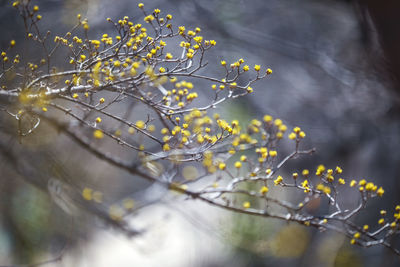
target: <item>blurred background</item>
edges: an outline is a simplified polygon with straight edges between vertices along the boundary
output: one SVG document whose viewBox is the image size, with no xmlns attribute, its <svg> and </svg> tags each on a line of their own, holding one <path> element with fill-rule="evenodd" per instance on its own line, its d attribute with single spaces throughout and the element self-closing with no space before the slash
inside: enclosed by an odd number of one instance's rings
<svg viewBox="0 0 400 267">
<path fill-rule="evenodd" d="M 174 14 L 174 26 L 185 25 L 188 30 L 200 26 L 204 37 L 217 40 L 217 47 L 211 50 L 207 59 L 210 63 L 205 73 L 212 76 L 221 72 L 219 61 L 223 59 L 229 63 L 243 57 L 249 65 L 260 64 L 273 70 L 273 75 L 254 86 L 254 94 L 223 105 L 220 111 L 227 119 L 239 118 L 244 120 L 269 114 L 282 119 L 289 127 L 300 126 L 308 135 L 303 148 L 316 147 L 316 155 L 302 158 L 290 164 L 287 173 L 306 168 L 313 170 L 322 163 L 330 167 L 341 166 L 344 170 L 344 177 L 371 180 L 385 189 L 384 198 L 369 203 L 368 210 L 356 219 L 362 224 L 376 224 L 378 212 L 382 208 L 392 212 L 400 197 L 400 104 L 399 100 L 400 88 L 400 20 L 398 14 L 400 4 L 396 1 L 316 0 L 203 0 L 154 0 L 143 3 L 148 11 L 158 8 L 165 14 Z M 342 236 L 329 232 L 319 233 L 311 229 L 281 222 L 228 213 L 203 204 L 186 201 L 179 195 L 163 197 L 162 201 L 145 209 L 134 217 L 134 226 L 148 229 L 145 235 L 129 239 L 117 231 L 103 227 L 91 218 L 71 218 L 52 201 L 47 192 L 47 179 L 52 176 L 68 177 L 78 185 L 82 179 L 93 187 L 106 188 L 110 202 L 150 186 L 93 157 L 67 138 L 43 127 L 20 144 L 16 138 L 16 123 L 1 113 L 0 137 L 0 265 L 34 263 L 57 256 L 66 247 L 62 262 L 53 262 L 54 266 L 178 266 L 384 266 L 398 266 L 400 260 L 381 247 L 363 249 L 353 246 Z M 89 19 L 93 36 L 112 31 L 105 22 L 106 17 L 117 19 L 127 15 L 134 21 L 142 21 L 142 13 L 137 7 L 138 2 L 130 0 L 42 0 L 36 1 L 43 16 L 42 29 L 50 29 L 54 35 L 65 33 L 76 21 L 76 14 L 80 13 Z M 23 22 L 11 7 L 10 1 L 0 1 L 1 47 L 6 47 L 11 39 L 15 39 L 19 48 L 23 48 Z M 354 196 L 343 193 L 343 201 L 354 202 Z M 34 61 L 37 47 L 28 48 Z M 206 87 L 202 96 L 205 102 L 210 90 Z M 59 55 L 60 62 L 67 60 Z"/>
</svg>

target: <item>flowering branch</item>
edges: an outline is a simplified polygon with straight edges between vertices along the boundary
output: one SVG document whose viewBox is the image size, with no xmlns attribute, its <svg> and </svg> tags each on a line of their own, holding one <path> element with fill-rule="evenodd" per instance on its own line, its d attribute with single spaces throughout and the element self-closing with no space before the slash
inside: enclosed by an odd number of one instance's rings
<svg viewBox="0 0 400 267">
<path fill-rule="evenodd" d="M 251 94 L 253 90 L 252 85 L 272 74 L 272 69 L 261 70 L 261 65 L 255 65 L 252 71 L 242 58 L 228 65 L 224 60 L 220 62 L 224 73 L 221 77 L 211 77 L 197 74 L 199 70 L 207 69 L 206 53 L 216 45 L 215 40 L 207 40 L 200 35 L 201 29 L 188 30 L 183 26 L 175 27 L 172 23 L 172 15 L 162 16 L 159 8 L 147 15 L 142 4 L 138 6 L 143 12 L 145 25 L 131 21 L 127 16 L 117 21 L 106 19 L 116 31 L 116 37 L 105 33 L 97 39 L 89 39 L 89 22 L 78 14 L 76 27 L 62 36 L 54 36 L 54 44 L 49 45 L 50 32 L 42 33 L 39 26 L 42 16 L 38 14 L 39 6 L 32 6 L 31 1 L 17 2 L 12 3 L 24 20 L 27 40 L 38 43 L 42 46 L 44 57 L 39 63 L 23 62 L 22 57 L 15 53 L 15 40 L 2 54 L 2 67 L 0 71 L 0 97 L 6 104 L 0 109 L 19 122 L 17 134 L 21 141 L 26 136 L 34 133 L 42 122 L 46 122 L 100 159 L 129 173 L 194 199 L 234 212 L 295 222 L 322 230 L 333 230 L 349 237 L 351 243 L 365 247 L 383 245 L 399 256 L 400 252 L 387 241 L 399 232 L 400 206 L 396 206 L 393 220 L 386 219 L 386 211 L 382 211 L 377 227 L 358 226 L 351 220 L 364 208 L 369 200 L 384 195 L 384 189 L 364 180 L 350 182 L 341 177 L 343 171 L 339 166 L 331 170 L 320 164 L 314 173 L 306 169 L 284 178 L 283 170 L 288 162 L 302 156 L 314 153 L 315 149 L 301 150 L 300 145 L 306 134 L 297 126 L 286 136 L 287 128 L 281 120 L 265 115 L 261 120 L 253 119 L 247 125 L 235 120 L 229 123 L 216 113 L 212 115 L 207 113 L 223 102 Z M 135 211 L 131 200 L 120 206 L 111 205 L 107 215 L 116 227 L 125 228 L 124 219 Z M 192 81 L 208 83 L 214 95 L 208 104 L 200 107 L 195 104 L 198 94 Z M 346 207 L 340 202 L 341 190 L 347 184 L 359 193 L 360 203 L 354 207 Z M 136 160 L 130 162 L 109 152 L 101 145 L 110 139 L 114 146 L 127 149 L 136 155 Z M 326 200 L 331 209 L 324 214 L 313 214 L 307 210 L 308 203 L 316 199 Z M 87 187 L 82 189 L 82 200 L 102 202 L 101 193 Z M 272 195 L 273 190 L 287 190 L 297 195 L 302 200 L 292 202 Z M 69 62 L 58 67 L 51 61 L 55 51 L 66 54 Z M 279 153 L 280 143 L 286 138 L 293 143 L 293 152 L 287 155 Z M 10 80 L 8 74 L 15 71 L 16 75 Z M 230 159 L 234 155 L 239 155 L 237 160 Z"/>
</svg>

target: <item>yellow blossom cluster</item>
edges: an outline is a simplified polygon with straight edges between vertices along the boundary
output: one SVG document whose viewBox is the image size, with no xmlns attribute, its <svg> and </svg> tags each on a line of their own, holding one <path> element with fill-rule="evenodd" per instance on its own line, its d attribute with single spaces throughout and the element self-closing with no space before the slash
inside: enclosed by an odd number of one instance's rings
<svg viewBox="0 0 400 267">
<path fill-rule="evenodd" d="M 294 131 L 289 134 L 289 139 L 294 140 L 298 140 L 304 138 L 306 135 L 304 131 L 302 131 L 300 127 L 296 127 L 292 130 Z"/>
<path fill-rule="evenodd" d="M 103 200 L 103 194 L 102 192 L 91 189 L 92 188 L 85 187 L 82 192 L 82 196 L 85 200 L 90 201 L 94 201 L 98 203 L 101 203 Z"/>
<path fill-rule="evenodd" d="M 353 180 L 350 183 L 350 187 L 354 187 L 358 185 L 359 186 L 358 188 L 361 193 L 366 193 L 369 195 L 374 195 L 379 196 L 381 197 L 384 193 L 384 189 L 381 187 L 378 188 L 378 186 L 371 182 L 368 182 L 364 179 L 363 179 L 359 181 Z"/>
</svg>

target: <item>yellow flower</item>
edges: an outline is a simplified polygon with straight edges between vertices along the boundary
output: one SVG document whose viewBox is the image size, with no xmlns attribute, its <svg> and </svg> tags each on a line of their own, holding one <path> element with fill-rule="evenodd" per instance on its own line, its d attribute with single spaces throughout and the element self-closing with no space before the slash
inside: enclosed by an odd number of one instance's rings
<svg viewBox="0 0 400 267">
<path fill-rule="evenodd" d="M 82 196 L 85 200 L 89 201 L 92 200 L 92 189 L 88 188 L 85 187 L 82 192 Z"/>
<path fill-rule="evenodd" d="M 251 205 L 249 201 L 247 201 L 243 203 L 243 208 L 248 209 L 252 206 Z"/>
<path fill-rule="evenodd" d="M 260 190 L 261 195 L 262 194 L 266 194 L 269 190 L 267 186 L 263 186 Z"/>
<path fill-rule="evenodd" d="M 342 169 L 338 166 L 335 168 L 335 172 L 339 174 L 343 173 L 342 172 Z"/>
<path fill-rule="evenodd" d="M 273 150 L 270 150 L 269 152 L 269 156 L 272 157 L 276 157 L 277 155 L 277 151 Z"/>
<path fill-rule="evenodd" d="M 136 127 L 140 129 L 144 129 L 145 128 L 145 124 L 142 120 L 138 120 L 135 125 L 136 125 Z"/>
<path fill-rule="evenodd" d="M 165 143 L 163 146 L 163 150 L 165 151 L 169 151 L 170 149 L 170 147 L 168 143 Z"/>
<path fill-rule="evenodd" d="M 110 206 L 109 211 L 109 215 L 111 219 L 117 221 L 121 221 L 123 218 L 124 210 L 120 207 L 114 204 Z"/>
<path fill-rule="evenodd" d="M 369 182 L 365 185 L 365 189 L 368 191 L 372 191 L 374 188 L 374 184 L 371 182 Z"/>
<path fill-rule="evenodd" d="M 318 184 L 316 188 L 316 189 L 320 191 L 324 191 L 325 186 L 322 184 Z"/>
<path fill-rule="evenodd" d="M 325 171 L 325 166 L 321 164 L 317 167 L 316 175 L 318 176 L 322 175 Z"/>
<path fill-rule="evenodd" d="M 129 198 L 125 198 L 127 199 L 124 199 L 122 203 L 124 208 L 127 210 L 132 210 L 134 208 L 135 204 L 134 200 Z"/>
<path fill-rule="evenodd" d="M 259 71 L 261 67 L 260 65 L 255 65 L 254 67 L 255 71 Z"/>
<path fill-rule="evenodd" d="M 296 134 L 300 133 L 301 129 L 300 127 L 294 127 L 293 132 L 298 133 Z"/>
<path fill-rule="evenodd" d="M 324 186 L 323 192 L 326 194 L 330 194 L 331 192 L 331 188 L 327 186 L 325 188 Z"/>
<path fill-rule="evenodd" d="M 277 125 L 278 129 L 283 123 L 281 119 L 275 119 L 274 123 L 276 127 Z"/>
<path fill-rule="evenodd" d="M 272 122 L 273 118 L 272 116 L 268 115 L 264 115 L 263 119 L 264 121 L 264 122 L 268 123 Z"/>
<path fill-rule="evenodd" d="M 226 166 L 226 164 L 222 162 L 220 164 L 219 162 L 218 168 L 221 170 L 225 170 Z"/>
<path fill-rule="evenodd" d="M 282 176 L 279 175 L 274 181 L 275 186 L 276 185 L 280 184 L 283 180 Z"/>
<path fill-rule="evenodd" d="M 94 131 L 93 134 L 94 138 L 98 139 L 102 139 L 104 137 L 104 133 L 100 130 L 99 131 L 98 129 Z"/>
<path fill-rule="evenodd" d="M 308 192 L 309 190 L 309 185 L 308 180 L 304 180 L 301 184 L 302 187 L 306 189 L 305 192 Z"/>
<path fill-rule="evenodd" d="M 363 180 L 360 180 L 358 184 L 361 186 L 367 185 L 365 184 L 367 183 L 365 179 L 361 179 Z"/>
<path fill-rule="evenodd" d="M 144 20 L 146 22 L 150 22 L 154 20 L 155 19 L 153 15 L 149 15 L 145 17 Z"/>
<path fill-rule="evenodd" d="M 242 167 L 242 163 L 240 161 L 236 161 L 234 165 L 236 169 L 237 168 L 238 169 Z"/>
<path fill-rule="evenodd" d="M 136 69 L 133 67 L 130 69 L 130 74 L 131 76 L 135 76 L 137 73 Z"/>
<path fill-rule="evenodd" d="M 381 197 L 384 193 L 384 191 L 382 187 L 381 187 L 377 190 L 376 194 L 377 192 L 377 195 Z"/>
</svg>

